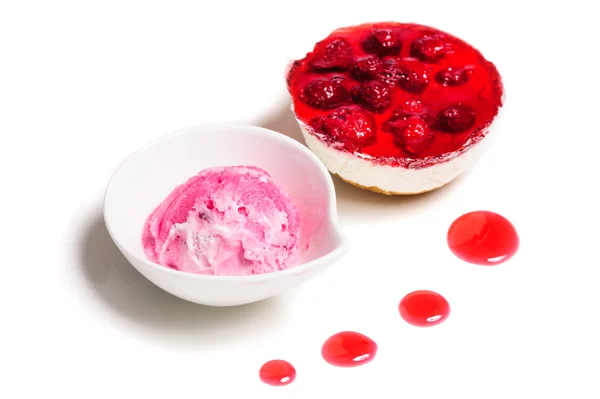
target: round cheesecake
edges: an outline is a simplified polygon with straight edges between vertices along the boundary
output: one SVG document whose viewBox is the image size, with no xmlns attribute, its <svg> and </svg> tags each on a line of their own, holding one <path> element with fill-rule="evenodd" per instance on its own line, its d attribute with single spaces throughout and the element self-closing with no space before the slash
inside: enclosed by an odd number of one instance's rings
<svg viewBox="0 0 600 399">
<path fill-rule="evenodd" d="M 304 58 L 292 62 L 286 74 L 287 86 L 293 101 L 292 107 L 309 149 L 317 155 L 331 172 L 350 184 L 382 194 L 399 195 L 423 193 L 441 187 L 475 165 L 489 140 L 490 132 L 502 106 L 504 92 L 501 78 L 494 64 L 485 59 L 480 52 L 459 38 L 428 26 L 383 21 L 338 29 L 317 44 Z"/>
</svg>

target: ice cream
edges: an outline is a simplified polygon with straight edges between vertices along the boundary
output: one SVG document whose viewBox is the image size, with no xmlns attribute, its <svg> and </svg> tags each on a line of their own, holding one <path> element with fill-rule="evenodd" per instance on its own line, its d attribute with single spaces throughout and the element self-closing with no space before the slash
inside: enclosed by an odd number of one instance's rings
<svg viewBox="0 0 600 399">
<path fill-rule="evenodd" d="M 190 273 L 232 276 L 262 274 L 285 269 L 294 265 L 297 257 L 299 232 L 299 212 L 289 197 L 273 180 L 268 171 L 252 166 L 225 166 L 205 169 L 175 188 L 168 196 L 149 216 L 144 227 L 142 241 L 148 259 L 163 266 Z"/>
</svg>

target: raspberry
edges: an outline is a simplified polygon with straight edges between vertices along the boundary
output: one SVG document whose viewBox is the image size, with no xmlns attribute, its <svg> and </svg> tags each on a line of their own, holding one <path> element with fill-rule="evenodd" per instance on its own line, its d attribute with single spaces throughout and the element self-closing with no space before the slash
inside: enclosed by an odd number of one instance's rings
<svg viewBox="0 0 600 399">
<path fill-rule="evenodd" d="M 400 70 L 398 66 L 398 60 L 394 58 L 389 59 L 385 59 L 383 67 L 383 71 L 378 74 L 376 78 L 381 81 L 386 83 L 391 87 L 395 86 L 400 78 Z"/>
<path fill-rule="evenodd" d="M 325 79 L 313 80 L 302 89 L 300 96 L 305 103 L 319 109 L 331 109 L 341 105 L 349 100 L 349 94 L 341 83 L 342 79 L 334 79 L 329 80 Z"/>
<path fill-rule="evenodd" d="M 440 71 L 436 74 L 435 79 L 439 84 L 446 86 L 457 86 L 465 84 L 468 80 L 473 70 L 466 68 L 459 68 L 449 67 Z"/>
<path fill-rule="evenodd" d="M 378 79 L 386 83 L 391 86 L 399 86 L 404 90 L 410 93 L 418 94 L 424 91 L 429 82 L 429 69 L 416 60 L 412 59 L 396 60 L 398 59 L 387 59 L 384 64 L 384 71 L 378 75 Z"/>
<path fill-rule="evenodd" d="M 352 69 L 352 74 L 354 78 L 361 81 L 375 79 L 383 70 L 383 63 L 378 57 L 374 56 L 370 56 L 361 60 L 356 63 Z"/>
<path fill-rule="evenodd" d="M 400 107 L 395 109 L 392 114 L 392 117 L 387 120 L 383 125 L 385 130 L 394 133 L 398 133 L 406 125 L 406 121 L 413 117 L 417 117 L 424 121 L 428 125 L 434 125 L 435 119 L 430 116 L 428 110 L 419 99 L 409 99 L 400 105 Z"/>
<path fill-rule="evenodd" d="M 398 55 L 400 52 L 402 44 L 401 42 L 393 31 L 389 29 L 373 29 L 368 37 L 363 41 L 362 46 L 366 52 L 380 56 Z"/>
<path fill-rule="evenodd" d="M 372 115 L 368 112 L 357 107 L 345 107 L 337 110 L 324 117 L 319 116 L 315 117 L 309 122 L 309 126 L 317 132 L 325 134 L 329 136 L 336 141 L 343 143 L 345 150 L 354 151 L 362 146 L 369 144 L 374 139 L 375 133 L 375 127 Z"/>
<path fill-rule="evenodd" d="M 410 93 L 418 94 L 423 92 L 429 83 L 429 70 L 421 63 L 415 60 L 407 60 L 402 61 L 398 66 L 399 71 L 398 74 L 399 75 L 398 84 L 401 88 Z"/>
<path fill-rule="evenodd" d="M 408 100 L 401 104 L 399 111 L 400 110 L 404 112 L 413 114 L 414 113 L 419 113 L 423 112 L 424 108 L 423 104 L 420 100 L 412 98 Z"/>
<path fill-rule="evenodd" d="M 475 110 L 468 106 L 460 103 L 448 107 L 440 111 L 437 117 L 437 126 L 439 130 L 449 133 L 459 133 L 467 130 L 475 124 L 476 118 Z"/>
<path fill-rule="evenodd" d="M 326 44 L 322 42 L 317 43 L 310 65 L 311 69 L 316 71 L 335 70 L 343 70 L 350 66 L 352 61 L 352 50 L 350 45 L 345 39 L 337 39 Z"/>
<path fill-rule="evenodd" d="M 402 143 L 407 151 L 413 154 L 417 154 L 422 152 L 430 146 L 433 138 L 433 133 L 425 121 L 420 116 L 412 116 L 404 120 L 399 120 L 390 123 L 393 132 L 401 143 Z"/>
<path fill-rule="evenodd" d="M 389 88 L 385 83 L 376 80 L 370 81 L 364 83 L 360 86 L 353 88 L 352 93 L 352 97 L 355 103 L 359 104 L 372 111 L 378 113 L 386 109 L 391 104 L 391 97 Z"/>
<path fill-rule="evenodd" d="M 411 56 L 416 58 L 423 62 L 430 63 L 437 63 L 449 52 L 450 48 L 449 44 L 442 35 L 436 34 L 438 35 L 432 35 L 424 36 L 416 40 L 412 43 L 410 52 Z"/>
</svg>

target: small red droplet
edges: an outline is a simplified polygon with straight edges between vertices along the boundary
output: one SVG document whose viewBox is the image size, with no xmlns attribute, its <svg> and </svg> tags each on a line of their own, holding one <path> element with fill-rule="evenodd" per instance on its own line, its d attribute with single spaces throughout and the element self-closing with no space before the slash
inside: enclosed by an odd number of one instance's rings
<svg viewBox="0 0 600 399">
<path fill-rule="evenodd" d="M 325 361 L 332 365 L 340 367 L 355 367 L 370 362 L 375 357 L 378 348 L 376 343 L 368 337 L 362 334 L 355 332 L 347 331 L 338 333 L 327 339 L 322 348 L 322 355 Z"/>
<path fill-rule="evenodd" d="M 426 290 L 420 290 L 408 294 L 400 301 L 399 310 L 401 317 L 409 324 L 420 327 L 428 327 L 437 325 L 446 320 L 450 313 L 450 306 L 446 299 L 441 295 L 435 292 Z"/>
<path fill-rule="evenodd" d="M 457 257 L 469 263 L 487 266 L 500 264 L 512 258 L 519 248 L 519 239 L 516 229 L 506 218 L 496 213 L 488 211 L 474 211 L 461 216 L 454 221 L 448 230 L 447 241 L 451 250 Z"/>
<path fill-rule="evenodd" d="M 290 363 L 284 360 L 277 359 L 266 362 L 261 368 L 259 374 L 261 381 L 269 385 L 276 386 L 283 386 L 292 383 L 296 377 L 296 370 Z"/>
</svg>

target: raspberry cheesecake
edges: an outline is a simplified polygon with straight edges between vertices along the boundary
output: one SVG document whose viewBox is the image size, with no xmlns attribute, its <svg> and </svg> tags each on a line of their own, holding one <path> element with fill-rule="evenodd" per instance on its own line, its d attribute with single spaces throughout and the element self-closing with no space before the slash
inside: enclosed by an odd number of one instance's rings
<svg viewBox="0 0 600 399">
<path fill-rule="evenodd" d="M 308 146 L 323 162 L 331 173 L 358 187 L 389 195 L 415 194 L 434 190 L 448 183 L 475 164 L 483 149 L 490 129 L 502 106 L 504 92 L 501 78 L 495 66 L 484 58 L 480 52 L 459 38 L 428 26 L 391 22 L 365 24 L 336 30 L 315 45 L 313 50 L 304 57 L 291 63 L 286 75 L 288 90 L 293 100 L 292 107 Z"/>
</svg>

